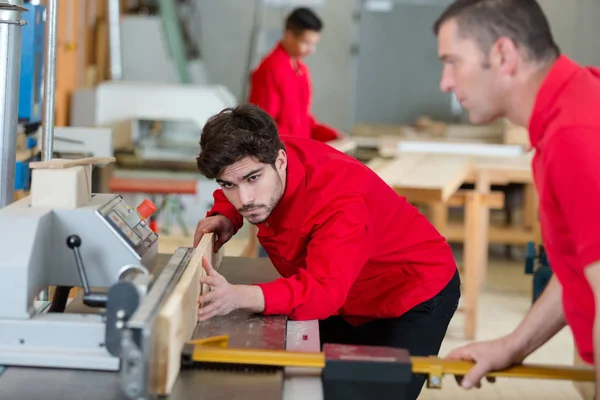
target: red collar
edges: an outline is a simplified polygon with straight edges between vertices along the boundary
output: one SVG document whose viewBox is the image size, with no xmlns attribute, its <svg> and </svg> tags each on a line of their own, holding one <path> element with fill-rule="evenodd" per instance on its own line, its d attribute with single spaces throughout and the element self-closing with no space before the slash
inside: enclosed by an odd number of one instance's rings
<svg viewBox="0 0 600 400">
<path fill-rule="evenodd" d="M 556 103 L 564 87 L 572 77 L 580 68 L 578 64 L 568 58 L 567 56 L 561 55 L 554 63 L 548 74 L 544 80 L 537 94 L 536 99 L 529 124 L 529 133 L 531 146 L 535 148 L 543 137 L 547 127 L 555 117 L 556 113 L 560 111 Z"/>
<path fill-rule="evenodd" d="M 297 70 L 292 66 L 291 59 L 292 57 L 287 53 L 280 40 L 275 47 L 274 54 L 280 59 L 285 61 L 286 65 L 288 65 L 293 72 L 301 75 L 305 74 L 306 70 L 306 66 L 303 61 L 299 58 L 296 59 L 297 66 Z"/>
<path fill-rule="evenodd" d="M 282 197 L 266 221 L 262 224 L 257 224 L 260 226 L 265 224 L 281 226 L 287 228 L 293 228 L 297 226 L 297 218 L 293 218 L 289 215 L 292 211 L 295 202 L 301 201 L 301 195 L 306 187 L 306 171 L 300 160 L 293 150 L 286 148 L 287 157 L 286 178 L 286 186 Z"/>
</svg>

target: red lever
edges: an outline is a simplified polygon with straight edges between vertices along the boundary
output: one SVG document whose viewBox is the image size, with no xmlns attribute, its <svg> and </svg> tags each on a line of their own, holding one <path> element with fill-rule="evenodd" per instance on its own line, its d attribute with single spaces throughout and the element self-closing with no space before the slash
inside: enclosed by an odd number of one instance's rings
<svg viewBox="0 0 600 400">
<path fill-rule="evenodd" d="M 137 206 L 137 210 L 143 219 L 147 219 L 157 211 L 157 207 L 156 206 L 151 200 L 147 199 L 145 199 Z"/>
</svg>

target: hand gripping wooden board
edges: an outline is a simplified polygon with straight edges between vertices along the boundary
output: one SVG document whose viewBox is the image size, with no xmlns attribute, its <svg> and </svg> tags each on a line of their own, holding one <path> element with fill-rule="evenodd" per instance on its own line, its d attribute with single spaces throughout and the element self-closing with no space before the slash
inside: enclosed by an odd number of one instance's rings
<svg viewBox="0 0 600 400">
<path fill-rule="evenodd" d="M 202 256 L 210 258 L 214 269 L 218 270 L 223 256 L 223 246 L 216 254 L 213 249 L 216 237 L 214 233 L 204 235 L 194 251 L 186 269 L 158 315 L 154 327 L 154 356 L 152 361 L 156 363 L 153 368 L 152 385 L 155 393 L 159 395 L 168 395 L 171 391 L 178 375 L 180 368 L 181 354 L 185 343 L 192 339 L 198 320 L 198 298 L 201 293 L 205 293 L 209 291 L 208 285 L 200 285 L 200 277 L 207 274 L 202 266 Z"/>
</svg>

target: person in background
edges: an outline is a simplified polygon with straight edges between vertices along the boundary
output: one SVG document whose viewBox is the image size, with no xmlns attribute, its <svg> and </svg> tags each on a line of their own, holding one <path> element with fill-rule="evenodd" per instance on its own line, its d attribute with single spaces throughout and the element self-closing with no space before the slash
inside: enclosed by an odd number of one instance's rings
<svg viewBox="0 0 600 400">
<path fill-rule="evenodd" d="M 444 92 L 453 92 L 466 110 L 472 123 L 485 124 L 503 116 L 513 123 L 528 128 L 532 149 L 536 151 L 531 165 L 539 199 L 539 214 L 543 240 L 554 275 L 543 293 L 513 332 L 497 339 L 470 344 L 452 351 L 447 358 L 472 360 L 476 364 L 461 381 L 464 388 L 478 386 L 486 373 L 520 363 L 568 324 L 573 334 L 578 355 L 591 369 L 600 350 L 600 115 L 600 69 L 581 66 L 561 53 L 553 38 L 548 21 L 536 0 L 455 0 L 433 25 L 438 39 L 438 52 L 443 64 L 440 86 Z M 596 393 L 600 395 L 600 368 L 596 368 Z"/>
<path fill-rule="evenodd" d="M 315 139 L 319 141 L 325 142 L 345 137 L 341 133 L 330 127 L 317 121 L 311 112 L 312 90 L 312 84 L 309 70 L 303 59 L 314 51 L 320 39 L 323 24 L 317 15 L 308 8 L 297 8 L 291 12 L 287 18 L 283 37 L 260 63 L 251 76 L 249 102 L 258 106 L 268 113 L 276 122 L 280 135 Z"/>
</svg>

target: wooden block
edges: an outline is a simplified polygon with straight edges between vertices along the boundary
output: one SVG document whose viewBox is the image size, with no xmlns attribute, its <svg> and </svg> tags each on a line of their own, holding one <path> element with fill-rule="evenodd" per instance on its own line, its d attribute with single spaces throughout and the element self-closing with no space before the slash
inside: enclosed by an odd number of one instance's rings
<svg viewBox="0 0 600 400">
<path fill-rule="evenodd" d="M 110 126 L 112 128 L 113 140 L 113 149 L 116 151 L 131 151 L 135 149 L 135 144 L 134 144 L 132 131 L 133 121 L 131 120 L 125 120 L 114 124 Z"/>
<path fill-rule="evenodd" d="M 204 273 L 202 265 L 202 256 L 210 256 L 214 268 L 218 269 L 222 259 L 222 247 L 216 255 L 213 250 L 214 246 L 215 234 L 205 234 L 195 250 L 185 271 L 156 318 L 154 329 L 154 358 L 155 362 L 151 382 L 155 394 L 162 395 L 168 395 L 171 391 L 179 372 L 181 354 L 184 344 L 191 339 L 197 324 L 198 298 L 202 290 L 199 280 Z"/>
<path fill-rule="evenodd" d="M 44 161 L 34 162 L 30 163 L 30 169 L 63 169 L 72 167 L 77 166 L 84 166 L 96 164 L 108 164 L 116 161 L 115 157 L 86 157 L 88 158 L 72 159 L 64 159 L 56 158 L 48 161 Z"/>
<path fill-rule="evenodd" d="M 91 198 L 91 165 L 81 166 L 59 169 L 34 169 L 32 173 L 31 196 L 31 203 L 32 207 L 45 207 L 57 209 L 73 209 L 88 203 Z"/>
</svg>

